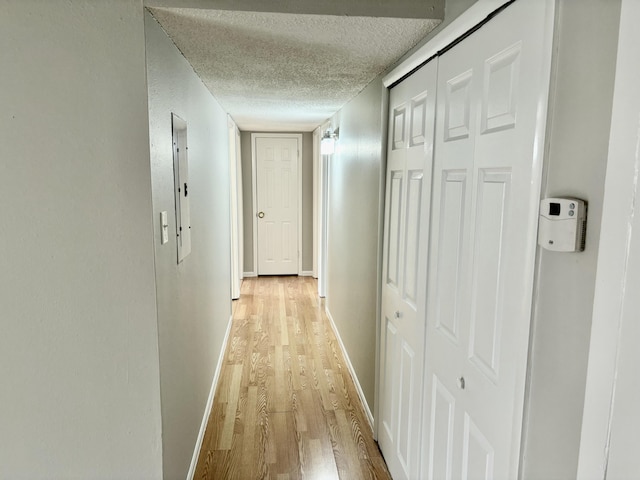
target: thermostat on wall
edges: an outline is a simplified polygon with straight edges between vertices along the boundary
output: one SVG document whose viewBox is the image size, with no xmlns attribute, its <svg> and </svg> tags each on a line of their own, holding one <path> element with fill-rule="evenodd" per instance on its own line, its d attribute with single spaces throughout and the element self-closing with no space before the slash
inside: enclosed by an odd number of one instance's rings
<svg viewBox="0 0 640 480">
<path fill-rule="evenodd" d="M 548 198 L 541 201 L 539 221 L 538 244 L 548 250 L 560 252 L 576 252 L 583 251 L 585 247 L 586 227 L 586 203 L 582 200 L 571 198 Z"/>
</svg>

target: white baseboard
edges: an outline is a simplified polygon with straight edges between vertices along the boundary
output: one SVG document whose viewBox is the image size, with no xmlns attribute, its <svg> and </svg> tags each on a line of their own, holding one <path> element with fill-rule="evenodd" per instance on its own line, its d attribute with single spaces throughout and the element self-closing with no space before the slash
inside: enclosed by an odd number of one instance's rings
<svg viewBox="0 0 640 480">
<path fill-rule="evenodd" d="M 256 277 L 258 276 L 256 272 L 243 272 L 243 278 L 249 278 Z"/>
<path fill-rule="evenodd" d="M 327 305 L 325 305 L 325 311 L 338 342 L 346 362 L 346 365 L 351 375 L 365 412 L 371 428 L 374 430 L 374 418 L 367 402 L 356 374 L 345 347 L 340 336 L 330 311 Z"/>
<path fill-rule="evenodd" d="M 307 277 L 311 277 L 313 276 L 313 272 L 311 271 L 300 271 L 302 272 L 298 275 L 300 276 Z"/>
<path fill-rule="evenodd" d="M 202 445 L 209 417 L 211 412 L 216 389 L 219 379 L 226 349 L 231 330 L 233 314 L 229 319 L 218 361 L 214 374 L 211 387 L 199 433 L 197 439 L 195 448 L 187 477 L 187 480 L 193 480 L 198 459 Z"/>
</svg>

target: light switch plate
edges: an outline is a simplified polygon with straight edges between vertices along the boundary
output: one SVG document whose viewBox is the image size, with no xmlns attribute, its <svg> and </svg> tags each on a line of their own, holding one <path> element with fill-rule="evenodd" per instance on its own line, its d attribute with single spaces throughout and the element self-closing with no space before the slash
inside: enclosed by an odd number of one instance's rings
<svg viewBox="0 0 640 480">
<path fill-rule="evenodd" d="M 161 228 L 161 244 L 163 245 L 167 243 L 169 239 L 168 228 L 169 227 L 168 222 L 168 218 L 167 211 L 163 211 L 160 213 L 161 219 L 160 218 Z"/>
</svg>

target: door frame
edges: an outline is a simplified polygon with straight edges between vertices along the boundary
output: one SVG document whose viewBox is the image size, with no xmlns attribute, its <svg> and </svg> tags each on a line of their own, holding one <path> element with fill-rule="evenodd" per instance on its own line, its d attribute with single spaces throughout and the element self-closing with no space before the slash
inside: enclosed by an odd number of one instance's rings
<svg viewBox="0 0 640 480">
<path fill-rule="evenodd" d="M 314 200 L 317 210 L 317 222 L 314 226 L 314 235 L 317 240 L 317 264 L 318 296 L 322 298 L 326 298 L 327 288 L 328 269 L 327 265 L 328 253 L 328 216 L 329 195 L 328 191 L 329 185 L 329 176 L 328 162 L 332 155 L 324 155 L 320 154 L 320 145 L 322 133 L 331 127 L 331 121 L 323 123 L 314 133 L 315 151 L 318 157 L 313 159 L 317 161 L 314 182 L 316 189 L 316 197 Z"/>
<path fill-rule="evenodd" d="M 317 279 L 319 278 L 320 235 L 321 227 L 319 222 L 321 186 L 320 180 L 320 152 L 321 128 L 319 127 L 312 132 L 313 176 L 312 180 L 313 184 L 313 224 L 312 235 L 313 239 L 312 244 L 313 251 L 312 258 L 312 276 Z"/>
<path fill-rule="evenodd" d="M 240 297 L 240 290 L 243 277 L 243 228 L 242 185 L 242 171 L 241 166 L 240 143 L 238 140 L 238 131 L 236 123 L 230 115 L 228 115 L 229 164 L 230 170 L 230 217 L 231 239 L 231 298 L 235 300 Z"/>
<path fill-rule="evenodd" d="M 257 169 L 256 140 L 259 138 L 296 138 L 298 146 L 297 158 L 297 179 L 298 221 L 297 229 L 298 243 L 298 275 L 302 275 L 302 164 L 301 160 L 302 148 L 303 134 L 299 133 L 251 133 L 251 139 L 252 161 L 252 195 L 253 233 L 252 237 L 253 245 L 254 270 L 257 276 L 259 275 L 258 260 L 258 219 L 257 215 L 258 211 L 257 202 Z"/>
<path fill-rule="evenodd" d="M 381 121 L 383 136 L 380 155 L 381 160 L 380 169 L 379 188 L 378 221 L 377 275 L 376 292 L 376 325 L 375 372 L 373 418 L 372 427 L 374 439 L 378 442 L 379 431 L 381 384 L 380 380 L 382 327 L 382 303 L 384 256 L 384 240 L 386 204 L 386 190 L 388 155 L 388 139 L 390 99 L 390 88 L 382 84 L 381 89 L 382 104 L 381 113 Z"/>
</svg>

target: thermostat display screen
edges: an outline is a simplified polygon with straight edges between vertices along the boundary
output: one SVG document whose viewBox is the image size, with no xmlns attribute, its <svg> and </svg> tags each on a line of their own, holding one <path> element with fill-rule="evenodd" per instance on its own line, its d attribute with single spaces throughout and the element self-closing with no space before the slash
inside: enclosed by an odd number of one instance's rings
<svg viewBox="0 0 640 480">
<path fill-rule="evenodd" d="M 549 215 L 555 216 L 559 216 L 561 211 L 561 204 L 559 203 L 550 203 L 549 206 Z"/>
</svg>

